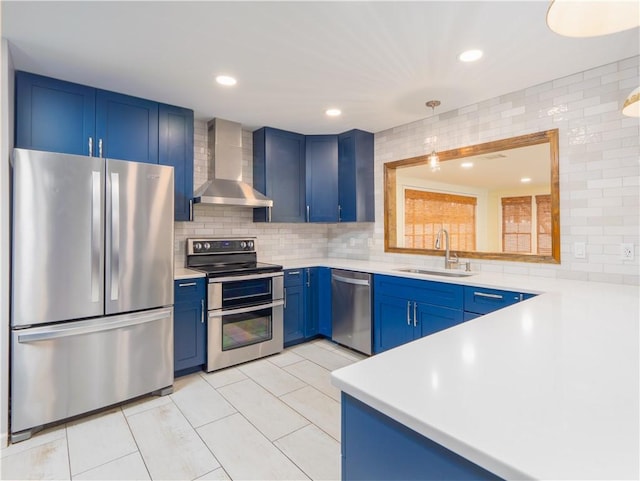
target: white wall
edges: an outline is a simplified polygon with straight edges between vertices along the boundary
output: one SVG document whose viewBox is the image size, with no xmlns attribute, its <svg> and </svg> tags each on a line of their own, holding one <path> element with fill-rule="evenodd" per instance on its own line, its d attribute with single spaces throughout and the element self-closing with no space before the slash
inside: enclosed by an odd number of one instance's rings
<svg viewBox="0 0 640 481">
<path fill-rule="evenodd" d="M 0 188 L 0 328 L 2 333 L 0 337 L 0 446 L 6 446 L 8 438 L 8 432 L 9 372 L 9 285 L 10 261 L 9 248 L 10 236 L 9 215 L 10 211 L 9 174 L 9 156 L 13 147 L 14 73 L 7 40 L 2 39 L 0 47 Z"/>
<path fill-rule="evenodd" d="M 473 269 L 530 275 L 639 285 L 640 196 L 639 129 L 640 119 L 626 117 L 621 114 L 622 105 L 629 93 L 639 85 L 639 56 L 631 58 L 518 91 L 452 111 L 380 132 L 375 134 L 375 183 L 376 225 L 334 225 L 329 228 L 328 252 L 330 256 L 401 262 L 406 264 L 440 266 L 443 259 L 436 257 L 384 253 L 383 180 L 383 163 L 425 154 L 424 138 L 437 135 L 438 150 L 446 150 L 555 128 L 559 129 L 561 252 L 561 265 L 472 260 Z M 620 260 L 620 245 L 623 241 L 634 243 L 636 256 L 633 261 Z M 577 259 L 573 257 L 574 242 L 586 242 L 587 259 Z"/>
</svg>

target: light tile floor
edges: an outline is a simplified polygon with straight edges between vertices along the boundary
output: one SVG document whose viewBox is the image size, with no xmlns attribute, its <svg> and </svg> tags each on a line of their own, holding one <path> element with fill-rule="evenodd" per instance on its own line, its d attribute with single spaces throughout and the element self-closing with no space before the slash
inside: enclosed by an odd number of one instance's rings
<svg viewBox="0 0 640 481">
<path fill-rule="evenodd" d="M 123 480 L 142 479 L 165 480 L 250 480 L 310 479 L 327 480 L 340 479 L 340 392 L 330 383 L 329 372 L 366 357 L 326 340 L 315 340 L 285 350 L 280 354 L 209 374 L 201 372 L 175 379 L 173 395 L 161 397 L 148 397 L 40 432 L 30 439 L 2 450 L 0 472 L 2 480 L 42 479 Z"/>
</svg>

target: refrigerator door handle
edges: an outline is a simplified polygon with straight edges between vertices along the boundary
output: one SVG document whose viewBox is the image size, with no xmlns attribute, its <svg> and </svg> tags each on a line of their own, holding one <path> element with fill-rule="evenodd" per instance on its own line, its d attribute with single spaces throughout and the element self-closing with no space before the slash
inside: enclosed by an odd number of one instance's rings
<svg viewBox="0 0 640 481">
<path fill-rule="evenodd" d="M 119 260 L 120 220 L 120 206 L 119 183 L 119 174 L 112 171 L 111 176 L 111 267 L 111 283 L 110 290 L 111 292 L 110 299 L 114 301 L 119 299 Z"/>
<path fill-rule="evenodd" d="M 124 316 L 111 322 L 106 323 L 102 320 L 98 321 L 89 321 L 81 326 L 66 327 L 60 326 L 55 326 L 45 330 L 38 330 L 41 332 L 18 334 L 18 342 L 23 344 L 28 343 L 81 335 L 107 331 L 115 329 L 120 329 L 145 323 L 158 321 L 171 316 L 171 308 L 153 312 L 134 314 Z"/>
<path fill-rule="evenodd" d="M 101 213 L 102 209 L 101 200 L 101 173 L 98 171 L 92 171 L 92 194 L 91 217 L 91 302 L 99 302 L 100 284 L 100 264 L 101 240 L 100 236 L 101 228 Z"/>
</svg>

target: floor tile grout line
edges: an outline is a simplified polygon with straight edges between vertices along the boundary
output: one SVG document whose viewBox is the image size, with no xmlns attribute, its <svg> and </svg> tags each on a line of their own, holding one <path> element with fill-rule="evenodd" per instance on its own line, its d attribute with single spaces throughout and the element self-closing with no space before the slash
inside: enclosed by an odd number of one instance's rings
<svg viewBox="0 0 640 481">
<path fill-rule="evenodd" d="M 124 413 L 124 409 L 122 409 L 123 415 L 128 428 L 132 436 L 137 449 L 137 451 L 141 459 L 146 470 L 150 480 L 153 480 L 151 473 L 144 456 L 141 450 L 137 440 L 135 434 L 132 429 L 128 418 Z M 148 409 L 135 414 L 140 414 L 148 411 L 151 409 Z M 170 398 L 169 398 L 172 402 L 174 401 Z"/>
<path fill-rule="evenodd" d="M 71 466 L 71 453 L 69 444 L 68 427 L 67 423 L 64 423 L 65 437 L 65 442 L 67 450 L 67 460 L 69 476 L 69 480 L 72 480 L 73 478 Z"/>
<path fill-rule="evenodd" d="M 313 389 L 324 396 L 328 397 L 332 401 L 337 402 L 341 409 L 341 401 L 337 401 L 329 396 L 328 396 L 321 391 L 312 386 L 308 384 L 306 386 L 297 390 L 292 392 L 299 391 L 308 387 Z M 323 432 L 339 443 L 341 443 L 341 440 L 336 438 L 331 434 L 325 430 L 320 426 L 309 420 L 311 424 L 315 425 L 319 429 Z M 308 419 L 304 414 L 300 413 L 296 408 L 290 405 L 285 400 L 281 400 L 286 404 L 297 412 L 306 419 Z M 283 395 L 284 396 L 291 394 L 292 393 L 288 393 Z"/>
</svg>

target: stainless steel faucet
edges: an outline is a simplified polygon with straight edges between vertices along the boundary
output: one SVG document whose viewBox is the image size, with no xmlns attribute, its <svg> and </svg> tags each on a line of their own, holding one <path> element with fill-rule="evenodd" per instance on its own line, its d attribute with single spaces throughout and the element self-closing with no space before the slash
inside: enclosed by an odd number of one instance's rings
<svg viewBox="0 0 640 481">
<path fill-rule="evenodd" d="M 441 249 L 441 241 L 442 233 L 444 233 L 445 241 L 445 269 L 451 269 L 459 264 L 459 260 L 456 254 L 454 252 L 454 259 L 450 259 L 449 238 L 449 234 L 447 230 L 442 227 L 438 232 L 436 237 L 435 246 L 436 249 Z"/>
</svg>

